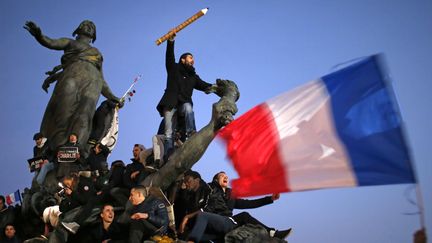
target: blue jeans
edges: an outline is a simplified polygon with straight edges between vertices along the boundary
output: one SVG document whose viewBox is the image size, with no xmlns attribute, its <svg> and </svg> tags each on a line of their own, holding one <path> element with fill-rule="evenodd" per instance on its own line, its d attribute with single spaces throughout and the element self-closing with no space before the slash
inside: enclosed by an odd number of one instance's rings
<svg viewBox="0 0 432 243">
<path fill-rule="evenodd" d="M 175 116 L 177 109 L 174 108 L 170 110 L 165 110 L 163 116 L 164 114 L 164 132 L 165 138 L 170 139 L 174 138 L 173 137 L 174 130 L 176 123 L 176 116 Z"/>
<path fill-rule="evenodd" d="M 163 114 L 164 116 L 164 133 L 165 137 L 164 144 L 164 155 L 169 156 L 171 152 L 174 148 L 174 132 L 176 128 L 177 124 L 177 116 L 176 111 L 178 109 L 174 108 L 170 110 L 165 110 Z M 191 103 L 184 103 L 179 106 L 179 111 L 182 116 L 184 116 L 185 122 L 185 130 L 187 136 L 196 131 L 196 129 L 193 109 Z"/>
<path fill-rule="evenodd" d="M 36 178 L 37 183 L 41 186 L 42 186 L 46 176 L 48 172 L 54 169 L 54 163 L 50 162 L 44 164 L 41 168 Z"/>
<path fill-rule="evenodd" d="M 236 225 L 233 220 L 229 217 L 207 212 L 199 212 L 196 221 L 192 230 L 188 238 L 195 242 L 200 242 L 203 238 L 207 240 L 212 240 L 207 238 L 210 234 L 205 234 L 205 232 L 212 234 L 210 235 L 216 235 L 219 239 L 219 237 L 223 238 L 225 234 L 234 229 Z"/>
<path fill-rule="evenodd" d="M 173 141 L 174 133 L 174 128 L 176 125 L 176 110 L 174 107 L 173 109 L 164 111 L 164 136 L 165 134 L 164 141 L 164 155 L 168 157 L 171 152 L 174 148 L 174 139 Z"/>
<path fill-rule="evenodd" d="M 183 114 L 185 121 L 185 125 L 186 131 L 185 131 L 187 135 L 190 135 L 190 133 L 196 131 L 196 129 L 194 115 L 193 109 L 191 103 L 185 103 L 180 106 L 180 112 L 182 116 Z"/>
<path fill-rule="evenodd" d="M 183 104 L 179 106 L 179 110 L 180 114 L 184 117 L 185 121 L 185 130 L 186 134 L 190 134 L 191 132 L 196 131 L 196 127 L 195 122 L 193 108 L 191 104 L 192 103 L 183 103 Z M 177 122 L 176 118 L 176 114 L 177 108 L 172 108 L 174 109 L 164 111 L 164 127 L 165 125 L 164 132 L 165 130 L 164 135 L 168 138 L 173 138 L 174 131 L 176 127 Z"/>
</svg>

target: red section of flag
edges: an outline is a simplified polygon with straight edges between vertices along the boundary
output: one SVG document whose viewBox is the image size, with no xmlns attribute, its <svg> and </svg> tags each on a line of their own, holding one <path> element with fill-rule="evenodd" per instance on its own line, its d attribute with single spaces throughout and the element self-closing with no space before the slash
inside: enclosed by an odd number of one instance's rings
<svg viewBox="0 0 432 243">
<path fill-rule="evenodd" d="M 7 205 L 11 205 L 13 202 L 10 196 L 8 196 L 10 195 L 6 196 L 6 201 Z"/>
<path fill-rule="evenodd" d="M 233 192 L 235 196 L 240 197 L 255 196 L 289 191 L 285 176 L 286 168 L 283 167 L 279 151 L 279 137 L 275 123 L 271 112 L 265 103 L 255 107 L 223 128 L 218 135 L 226 141 L 228 155 L 231 159 L 234 166 L 240 178 L 232 181 Z"/>
</svg>

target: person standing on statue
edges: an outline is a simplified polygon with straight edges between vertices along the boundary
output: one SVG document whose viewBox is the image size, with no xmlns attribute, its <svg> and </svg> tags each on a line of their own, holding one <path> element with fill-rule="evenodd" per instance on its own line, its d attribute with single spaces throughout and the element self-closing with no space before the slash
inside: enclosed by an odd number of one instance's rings
<svg viewBox="0 0 432 243">
<path fill-rule="evenodd" d="M 92 120 L 100 94 L 107 98 L 116 102 L 120 102 L 120 99 L 113 94 L 103 76 L 102 67 L 103 58 L 99 50 L 91 45 L 96 39 L 96 27 L 94 23 L 88 20 L 84 20 L 72 34 L 76 39 L 66 38 L 52 39 L 42 34 L 41 29 L 34 23 L 30 21 L 26 22 L 24 27 L 44 47 L 55 50 L 63 50 L 64 54 L 61 58 L 61 64 L 48 73 L 50 75 L 45 81 L 42 89 L 47 90 L 50 83 L 57 81 L 53 93 L 45 111 L 41 126 L 41 131 L 51 142 L 52 149 L 64 144 L 69 134 L 74 133 L 78 135 L 78 140 L 87 143 L 92 126 Z"/>
<path fill-rule="evenodd" d="M 185 53 L 181 55 L 178 63 L 175 62 L 174 47 L 174 36 L 167 41 L 166 58 L 167 82 L 166 88 L 162 97 L 157 106 L 157 109 L 162 117 L 164 117 L 164 129 L 165 141 L 164 143 L 165 155 L 169 155 L 173 147 L 173 137 L 175 126 L 175 117 L 177 109 L 178 109 L 181 116 L 185 118 L 186 135 L 190 136 L 196 131 L 195 120 L 193 110 L 192 94 L 194 89 L 200 90 L 208 94 L 214 91 L 215 85 L 213 85 L 204 81 L 196 74 L 194 66 L 194 56 L 190 53 Z"/>
</svg>

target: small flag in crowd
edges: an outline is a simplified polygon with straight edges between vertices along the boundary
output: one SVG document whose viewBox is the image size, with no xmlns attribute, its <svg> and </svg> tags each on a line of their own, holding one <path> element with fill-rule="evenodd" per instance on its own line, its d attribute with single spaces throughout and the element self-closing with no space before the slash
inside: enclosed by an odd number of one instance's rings
<svg viewBox="0 0 432 243">
<path fill-rule="evenodd" d="M 6 196 L 6 201 L 7 205 L 11 205 L 15 204 L 19 202 L 21 203 L 21 198 L 20 191 L 18 190 Z"/>
<path fill-rule="evenodd" d="M 233 194 L 240 197 L 261 195 L 280 192 L 298 191 L 325 188 L 393 184 L 414 183 L 415 179 L 408 150 L 401 130 L 401 118 L 390 86 L 384 78 L 379 62 L 379 56 L 370 56 L 354 64 L 271 99 L 255 107 L 222 129 L 219 134 L 226 142 L 228 154 L 240 178 L 232 181 Z"/>
</svg>

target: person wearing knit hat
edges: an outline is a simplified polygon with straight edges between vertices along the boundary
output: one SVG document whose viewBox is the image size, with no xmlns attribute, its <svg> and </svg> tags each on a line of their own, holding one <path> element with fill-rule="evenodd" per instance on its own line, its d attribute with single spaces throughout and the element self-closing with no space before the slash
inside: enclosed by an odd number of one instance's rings
<svg viewBox="0 0 432 243">
<path fill-rule="evenodd" d="M 33 140 L 37 141 L 38 140 L 44 137 L 42 133 L 40 132 L 36 133 L 35 133 L 33 137 Z"/>
<path fill-rule="evenodd" d="M 43 134 L 39 132 L 35 134 L 34 133 L 33 140 L 35 141 L 35 145 L 33 149 L 33 158 L 39 158 L 43 159 L 43 163 L 40 165 L 39 169 L 36 170 L 34 179 L 40 187 L 43 187 L 43 184 L 45 180 L 45 178 L 48 172 L 54 169 L 54 163 L 52 162 L 54 158 L 54 155 L 50 147 L 50 143 L 49 143 L 47 138 L 45 138 Z"/>
</svg>

